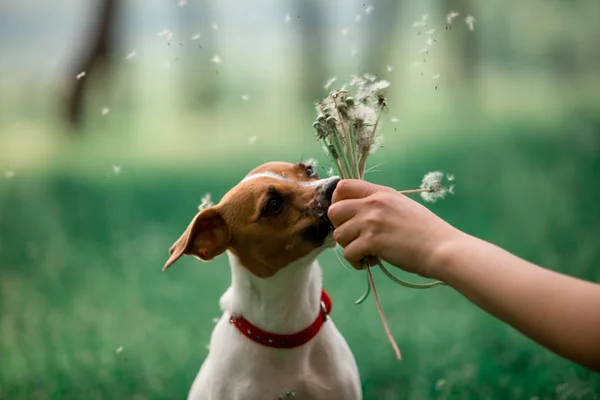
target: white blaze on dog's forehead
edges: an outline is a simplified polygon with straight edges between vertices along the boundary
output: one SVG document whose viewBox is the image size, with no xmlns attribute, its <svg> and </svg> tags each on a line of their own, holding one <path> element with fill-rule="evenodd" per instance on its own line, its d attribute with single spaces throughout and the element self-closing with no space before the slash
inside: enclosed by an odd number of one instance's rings
<svg viewBox="0 0 600 400">
<path fill-rule="evenodd" d="M 329 181 L 338 178 L 334 176 L 324 179 L 309 181 L 298 181 L 270 171 L 265 171 L 267 172 L 263 172 L 250 175 L 243 179 L 241 182 L 242 183 L 255 179 L 262 178 L 271 178 L 279 181 L 293 183 L 303 187 L 313 187 L 323 185 Z"/>
</svg>

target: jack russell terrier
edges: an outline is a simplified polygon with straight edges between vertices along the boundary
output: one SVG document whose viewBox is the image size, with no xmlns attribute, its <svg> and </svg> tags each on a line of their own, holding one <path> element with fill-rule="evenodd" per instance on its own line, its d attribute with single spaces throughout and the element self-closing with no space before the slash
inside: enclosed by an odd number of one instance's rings
<svg viewBox="0 0 600 400">
<path fill-rule="evenodd" d="M 360 379 L 356 361 L 347 343 L 330 318 L 331 300 L 322 286 L 322 272 L 316 257 L 327 248 L 336 247 L 332 237 L 332 226 L 326 214 L 339 178 L 320 179 L 313 166 L 302 163 L 269 162 L 253 170 L 215 205 L 200 211 L 170 249 L 170 256 L 163 269 L 167 269 L 183 255 L 191 255 L 207 262 L 226 251 L 231 269 L 231 285 L 219 301 L 224 313 L 212 332 L 208 354 L 190 389 L 188 400 L 275 400 L 279 399 L 308 400 L 354 400 L 362 398 Z"/>
</svg>

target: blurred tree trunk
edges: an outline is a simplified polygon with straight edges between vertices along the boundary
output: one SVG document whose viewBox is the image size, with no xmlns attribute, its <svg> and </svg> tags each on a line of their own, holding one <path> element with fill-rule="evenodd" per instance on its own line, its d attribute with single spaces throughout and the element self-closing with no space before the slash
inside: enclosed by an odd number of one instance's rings
<svg viewBox="0 0 600 400">
<path fill-rule="evenodd" d="M 111 40 L 115 29 L 118 10 L 117 0 L 100 0 L 100 13 L 92 30 L 82 46 L 83 51 L 79 59 L 75 64 L 76 68 L 70 75 L 72 84 L 69 88 L 65 106 L 67 122 L 74 128 L 74 133 L 80 130 L 83 118 L 86 94 L 91 80 L 102 78 L 107 78 L 110 72 L 110 60 Z M 75 77 L 85 71 L 85 76 L 79 79 Z"/>
<path fill-rule="evenodd" d="M 300 55 L 301 59 L 300 66 L 300 75 L 302 91 L 301 95 L 303 104 L 306 104 L 310 112 L 314 112 L 314 103 L 321 100 L 325 92 L 323 86 L 328 78 L 327 73 L 327 60 L 326 47 L 327 41 L 323 11 L 318 0 L 295 0 L 294 4 L 297 16 L 292 14 L 289 16 L 299 23 L 300 31 Z"/>
<path fill-rule="evenodd" d="M 215 108 L 218 102 L 220 91 L 220 80 L 217 74 L 219 65 L 208 62 L 215 54 L 219 54 L 216 44 L 215 36 L 219 33 L 212 28 L 214 4 L 210 1 L 204 0 L 202 1 L 189 1 L 179 14 L 184 37 L 175 40 L 171 45 L 179 46 L 179 41 L 183 47 L 189 47 L 185 53 L 186 57 L 180 61 L 184 63 L 181 78 L 181 82 L 186 104 L 194 108 Z M 191 36 L 201 32 L 200 39 L 191 40 Z"/>
<path fill-rule="evenodd" d="M 402 0 L 383 0 L 376 3 L 375 8 L 372 14 L 363 16 L 363 20 L 366 25 L 364 32 L 367 39 L 364 59 L 361 64 L 363 71 L 361 72 L 381 76 L 386 72 L 386 66 L 391 63 L 390 57 L 397 52 L 396 30 L 399 26 L 399 13 L 403 7 L 404 3 Z"/>
</svg>

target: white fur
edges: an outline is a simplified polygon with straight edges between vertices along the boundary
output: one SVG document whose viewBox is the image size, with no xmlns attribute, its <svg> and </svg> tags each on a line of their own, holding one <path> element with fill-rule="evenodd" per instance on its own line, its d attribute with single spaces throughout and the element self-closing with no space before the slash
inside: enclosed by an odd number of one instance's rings
<svg viewBox="0 0 600 400">
<path fill-rule="evenodd" d="M 273 349 L 258 344 L 241 334 L 228 320 L 232 312 L 241 315 L 255 325 L 265 330 L 280 334 L 288 334 L 302 330 L 313 322 L 320 311 L 320 298 L 322 286 L 322 272 L 316 258 L 324 249 L 333 243 L 329 242 L 308 256 L 286 267 L 267 279 L 257 278 L 241 265 L 236 256 L 228 252 L 232 275 L 231 285 L 222 297 L 220 303 L 224 313 L 212 333 L 209 352 L 190 390 L 188 400 L 276 400 L 285 397 L 286 390 L 294 393 L 293 400 L 362 400 L 359 372 L 351 350 L 331 319 L 327 320 L 315 338 L 303 346 L 292 349 Z"/>
</svg>

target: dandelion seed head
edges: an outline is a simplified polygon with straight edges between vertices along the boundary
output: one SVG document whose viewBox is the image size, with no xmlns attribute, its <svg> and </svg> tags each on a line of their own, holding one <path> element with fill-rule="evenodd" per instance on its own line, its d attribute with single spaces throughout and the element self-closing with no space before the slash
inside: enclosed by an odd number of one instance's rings
<svg viewBox="0 0 600 400">
<path fill-rule="evenodd" d="M 374 10 L 374 9 L 373 5 L 368 5 L 370 6 L 367 6 L 365 10 L 365 14 L 370 15 Z"/>
<path fill-rule="evenodd" d="M 329 90 L 329 89 L 331 86 L 337 79 L 336 77 L 331 77 L 333 78 L 328 79 L 325 84 L 324 87 L 325 90 Z"/>
<path fill-rule="evenodd" d="M 222 62 L 222 60 L 220 56 L 216 54 L 212 57 L 211 61 L 212 63 L 217 64 L 221 64 Z"/>
<path fill-rule="evenodd" d="M 240 97 L 242 101 L 248 101 L 249 99 L 249 95 L 247 94 L 242 94 Z"/>
<path fill-rule="evenodd" d="M 9 170 L 5 171 L 5 175 L 4 173 L 6 179 L 12 179 L 15 175 L 15 171 L 11 170 Z"/>
<path fill-rule="evenodd" d="M 86 74 L 86 73 L 87 72 L 84 71 L 80 72 L 80 73 L 76 75 L 76 79 L 79 80 L 87 75 Z"/>
<path fill-rule="evenodd" d="M 123 346 L 119 346 L 115 351 L 117 354 L 121 353 L 123 350 Z"/>
<path fill-rule="evenodd" d="M 256 136 L 253 136 L 249 138 L 249 143 L 252 144 L 256 142 L 257 138 Z"/>
<path fill-rule="evenodd" d="M 200 39 L 201 35 L 200 33 L 196 33 L 191 36 L 191 40 L 196 40 Z"/>
<path fill-rule="evenodd" d="M 442 182 L 444 176 L 443 172 L 438 171 L 428 173 L 424 176 L 421 184 L 420 189 L 427 190 L 426 192 L 422 192 L 421 195 L 422 199 L 427 202 L 435 203 L 437 200 L 442 199 L 448 194 L 454 194 L 454 185 L 451 185 L 448 189 Z"/>
<path fill-rule="evenodd" d="M 474 28 L 475 19 L 473 16 L 469 15 L 465 18 L 465 22 L 471 32 L 472 30 L 473 32 Z"/>
<path fill-rule="evenodd" d="M 198 206 L 198 211 L 201 211 L 213 205 L 213 202 L 210 193 L 206 193 L 201 199 L 201 203 Z"/>
<path fill-rule="evenodd" d="M 378 134 L 374 137 L 373 141 L 372 145 L 371 145 L 369 154 L 371 155 L 373 154 L 382 147 L 383 147 L 384 140 L 384 136 L 382 134 Z"/>
<path fill-rule="evenodd" d="M 112 170 L 113 168 L 113 173 L 115 174 L 119 174 L 121 171 L 121 166 L 119 165 L 113 165 Z"/>
<path fill-rule="evenodd" d="M 134 50 L 130 52 L 126 55 L 126 59 L 129 60 L 135 57 L 136 55 L 136 51 Z"/>
<path fill-rule="evenodd" d="M 101 115 L 104 116 L 108 115 L 110 111 L 111 110 L 107 107 L 103 107 L 101 111 Z"/>
</svg>

